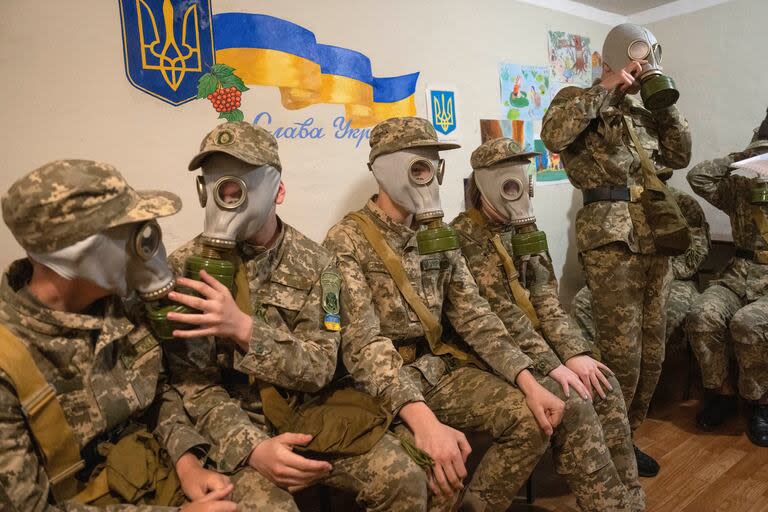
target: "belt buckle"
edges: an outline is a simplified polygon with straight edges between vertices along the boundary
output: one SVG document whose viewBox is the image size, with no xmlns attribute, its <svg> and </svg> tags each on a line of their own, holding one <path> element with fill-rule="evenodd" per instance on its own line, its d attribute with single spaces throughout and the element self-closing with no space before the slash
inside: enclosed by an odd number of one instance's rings
<svg viewBox="0 0 768 512">
<path fill-rule="evenodd" d="M 640 185 L 632 185 L 627 188 L 629 188 L 630 198 L 630 202 L 639 202 L 641 195 L 644 190 L 644 187 Z"/>
<path fill-rule="evenodd" d="M 768 250 L 755 250 L 754 253 L 754 257 L 753 259 L 756 263 L 764 265 L 768 265 Z"/>
</svg>

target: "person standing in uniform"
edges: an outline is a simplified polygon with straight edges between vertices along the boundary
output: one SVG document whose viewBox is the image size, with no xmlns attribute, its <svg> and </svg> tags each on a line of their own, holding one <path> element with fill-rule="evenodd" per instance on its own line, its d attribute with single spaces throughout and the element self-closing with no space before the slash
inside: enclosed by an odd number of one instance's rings
<svg viewBox="0 0 768 512">
<path fill-rule="evenodd" d="M 690 227 L 691 245 L 684 255 L 670 257 L 669 268 L 671 282 L 669 288 L 665 309 L 666 315 L 666 338 L 665 342 L 667 351 L 677 346 L 684 350 L 687 343 L 683 330 L 685 319 L 692 305 L 700 294 L 695 280 L 701 266 L 708 256 L 711 244 L 709 227 L 702 208 L 694 197 L 676 188 L 668 187 Z M 591 304 L 592 295 L 588 287 L 584 286 L 574 296 L 571 307 L 571 315 L 579 326 L 585 338 L 593 342 L 595 338 L 595 332 Z M 672 175 L 672 170 L 657 174 L 665 183 Z"/>
<path fill-rule="evenodd" d="M 528 176 L 529 159 L 538 154 L 523 151 L 516 141 L 506 138 L 497 138 L 484 143 L 471 154 L 473 172 L 468 181 L 468 209 L 450 223 L 460 236 L 462 252 L 483 296 L 502 320 L 520 349 L 533 360 L 537 378 L 541 384 L 567 402 L 576 401 L 555 430 L 553 440 L 556 469 L 564 475 L 582 510 L 645 510 L 645 497 L 639 481 L 626 410 L 618 381 L 607 367 L 592 357 L 592 348 L 573 325 L 558 298 L 558 286 L 548 251 L 545 234 L 537 229 L 531 199 L 533 195 L 532 180 Z"/>
<path fill-rule="evenodd" d="M 391 434 L 384 434 L 361 454 L 340 456 L 338 442 L 325 447 L 329 453 L 311 444 L 328 434 L 345 435 L 341 423 L 336 432 L 304 433 L 291 430 L 292 411 L 301 404 L 319 398 L 335 373 L 339 346 L 341 280 L 333 254 L 280 219 L 275 211 L 286 195 L 276 140 L 268 131 L 245 122 L 222 123 L 204 137 L 199 152 L 188 165 L 191 171 L 203 167 L 197 179 L 201 203 L 205 210 L 205 231 L 170 255 L 171 264 L 180 272 L 194 255 L 221 256 L 235 262 L 237 295 L 207 272 L 200 271 L 200 281 L 181 277 L 178 284 L 194 291 L 198 296 L 173 291 L 169 298 L 196 311 L 168 313 L 168 321 L 182 323 L 172 333 L 176 338 L 168 351 L 174 386 L 179 392 L 192 419 L 217 447 L 212 456 L 221 470 L 231 471 L 243 465 L 255 468 L 259 476 L 258 485 L 252 492 L 260 510 L 298 511 L 291 492 L 318 483 L 352 492 L 367 511 L 425 511 L 428 493 L 426 475 Z M 231 396 L 241 405 L 233 409 L 225 402 Z M 317 426 L 334 425 L 332 417 L 325 417 Z M 221 381 L 227 392 L 211 387 Z M 206 269 L 218 268 L 207 259 Z M 305 447 L 316 454 L 301 453 Z M 244 435 L 231 435 L 240 428 Z"/>
<path fill-rule="evenodd" d="M 438 141 L 433 127 L 424 118 L 402 117 L 382 121 L 371 130 L 369 166 L 380 188 L 362 209 L 348 215 L 328 231 L 324 245 L 336 253 L 347 290 L 343 302 L 346 319 L 342 329 L 342 355 L 345 366 L 356 382 L 371 394 L 385 398 L 416 439 L 414 444 L 431 457 L 430 484 L 432 491 L 449 500 L 464 492 L 463 503 L 477 510 L 505 511 L 546 449 L 549 437 L 563 415 L 564 403 L 537 382 L 530 371 L 532 361 L 518 349 L 504 325 L 481 296 L 461 254 L 455 232 L 444 224 L 438 193 L 445 166 L 437 151 L 459 147 Z M 464 435 L 456 429 L 489 432 L 494 440 L 465 490 L 463 480 L 467 475 L 465 464 L 470 448 Z M 440 322 L 443 316 L 462 339 L 461 344 L 446 342 Z"/>
<path fill-rule="evenodd" d="M 541 137 L 548 149 L 560 154 L 570 182 L 583 193 L 584 206 L 576 215 L 576 235 L 579 254 L 592 295 L 592 307 L 595 318 L 596 340 L 603 362 L 613 371 L 620 382 L 633 433 L 644 420 L 659 377 L 664 356 L 665 315 L 668 257 L 658 253 L 647 217 L 638 198 L 645 181 L 642 159 L 646 156 L 654 164 L 675 169 L 685 167 L 690 159 L 691 141 L 687 123 L 672 102 L 677 98 L 670 79 L 660 73 L 661 47 L 648 29 L 632 24 L 625 24 L 612 28 L 603 45 L 604 69 L 600 81 L 590 88 L 566 87 L 557 94 L 543 120 Z M 640 476 L 655 476 L 660 468 L 655 460 L 635 447 Z M 643 104 L 634 96 L 638 92 L 643 92 Z"/>
<path fill-rule="evenodd" d="M 184 502 L 182 491 L 195 502 L 181 506 L 182 511 L 235 511 L 237 502 L 249 508 L 247 471 L 229 478 L 201 466 L 210 444 L 191 426 L 175 391 L 166 390 L 161 348 L 157 340 L 127 312 L 121 299 L 134 292 L 147 301 L 163 296 L 174 284 L 173 274 L 167 264 L 160 229 L 155 219 L 176 213 L 182 204 L 176 195 L 166 192 L 135 192 L 111 165 L 87 160 L 62 160 L 49 163 L 18 179 L 2 198 L 3 219 L 28 256 L 11 264 L 0 285 L 0 509 L 29 512 L 62 510 L 81 511 L 109 510 L 154 512 L 177 510 Z M 150 432 L 155 423 L 161 445 Z"/>
<path fill-rule="evenodd" d="M 754 404 L 748 428 L 748 436 L 755 445 L 768 447 L 768 177 L 763 175 L 753 178 L 731 174 L 731 164 L 743 159 L 768 152 L 768 114 L 744 151 L 730 154 L 725 157 L 697 164 L 688 172 L 688 181 L 695 192 L 729 216 L 737 255 L 694 303 L 686 319 L 686 331 L 700 365 L 705 389 L 709 391 L 704 406 L 697 416 L 697 425 L 704 430 L 713 430 L 736 413 L 738 405 L 730 370 L 729 353 L 732 349 L 738 366 L 738 395 Z"/>
</svg>

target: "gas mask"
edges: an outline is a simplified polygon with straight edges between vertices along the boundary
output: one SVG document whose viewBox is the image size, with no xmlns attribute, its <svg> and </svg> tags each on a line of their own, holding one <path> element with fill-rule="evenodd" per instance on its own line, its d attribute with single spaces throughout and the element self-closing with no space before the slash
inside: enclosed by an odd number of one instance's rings
<svg viewBox="0 0 768 512">
<path fill-rule="evenodd" d="M 669 77 L 663 74 L 661 65 L 662 55 L 662 48 L 652 33 L 644 27 L 635 24 L 628 23 L 615 26 L 607 35 L 603 46 L 603 59 L 613 71 L 619 71 L 631 61 L 645 60 L 648 62 L 642 65 L 642 70 L 637 76 L 640 86 L 641 99 L 648 110 L 660 110 L 675 104 L 679 97 L 674 81 Z"/>
<path fill-rule="evenodd" d="M 444 173 L 444 160 L 440 159 L 436 149 L 427 147 L 416 147 L 379 155 L 369 166 L 380 186 L 392 199 L 397 204 L 413 215 L 416 222 L 426 226 L 417 232 L 417 241 L 419 253 L 423 255 L 456 249 L 460 246 L 455 231 L 441 221 L 444 215 L 440 205 L 439 189 Z"/>
<path fill-rule="evenodd" d="M 29 253 L 30 258 L 50 268 L 66 279 L 81 278 L 86 279 L 122 297 L 126 297 L 134 290 L 143 301 L 157 300 L 168 294 L 175 284 L 173 274 L 166 261 L 166 252 L 164 247 L 160 228 L 155 220 L 145 222 L 126 224 L 111 228 L 91 236 L 72 245 L 51 253 Z"/>
<path fill-rule="evenodd" d="M 538 230 L 535 224 L 535 216 L 531 199 L 534 195 L 533 178 L 528 173 L 529 161 L 517 159 L 505 161 L 487 168 L 479 168 L 474 171 L 475 182 L 484 202 L 492 208 L 500 217 L 505 219 L 505 224 L 515 227 L 515 233 L 510 237 L 513 250 L 516 257 L 548 251 L 545 233 Z"/>
<path fill-rule="evenodd" d="M 751 192 L 751 204 L 764 206 L 768 206 L 768 176 L 760 175 L 753 180 L 753 186 Z"/>
</svg>

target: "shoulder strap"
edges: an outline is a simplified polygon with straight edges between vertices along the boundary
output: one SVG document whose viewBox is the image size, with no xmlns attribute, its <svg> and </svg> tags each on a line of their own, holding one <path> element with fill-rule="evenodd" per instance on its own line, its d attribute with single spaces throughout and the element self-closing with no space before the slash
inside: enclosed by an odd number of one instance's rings
<svg viewBox="0 0 768 512">
<path fill-rule="evenodd" d="M 656 174 L 655 167 L 648 154 L 640 142 L 634 129 L 632 127 L 631 122 L 626 115 L 623 118 L 624 125 L 637 152 L 641 162 L 641 168 L 642 168 L 647 186 L 652 184 L 658 186 L 666 187 Z"/>
<path fill-rule="evenodd" d="M 359 226 L 365 237 L 381 260 L 408 304 L 414 310 L 423 326 L 428 343 L 433 354 L 438 355 L 450 354 L 460 361 L 465 362 L 474 361 L 475 358 L 454 346 L 443 343 L 441 339 L 442 335 L 442 327 L 439 321 L 431 312 L 420 298 L 411 284 L 399 258 L 383 238 L 379 230 L 369 217 L 359 212 L 354 212 L 347 215 L 354 220 Z"/>
<path fill-rule="evenodd" d="M 752 218 L 764 242 L 768 245 L 768 219 L 763 211 L 762 207 L 759 205 L 752 205 L 751 208 Z"/>
<path fill-rule="evenodd" d="M 519 275 L 515 267 L 514 262 L 508 251 L 504 246 L 499 235 L 495 234 L 490 239 L 492 245 L 502 263 L 507 280 L 515 302 L 524 312 L 531 322 L 537 331 L 540 327 L 540 322 L 533 306 L 529 299 L 529 293 L 520 283 L 518 279 Z M 484 215 L 477 208 L 470 208 L 467 213 L 471 220 L 481 227 L 486 228 L 487 221 Z"/>
<path fill-rule="evenodd" d="M 24 344 L 4 326 L 0 325 L 0 367 L 10 378 L 25 414 L 33 437 L 42 454 L 44 467 L 53 488 L 54 495 L 58 500 L 71 498 L 77 490 L 77 484 L 73 476 L 85 465 L 80 455 L 79 445 L 56 396 L 54 388 L 46 381 Z"/>
</svg>

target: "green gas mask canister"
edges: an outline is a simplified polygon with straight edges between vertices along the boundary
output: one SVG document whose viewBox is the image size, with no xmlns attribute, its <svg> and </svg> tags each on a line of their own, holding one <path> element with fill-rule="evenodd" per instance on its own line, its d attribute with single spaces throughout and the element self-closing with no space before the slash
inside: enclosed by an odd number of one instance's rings
<svg viewBox="0 0 768 512">
<path fill-rule="evenodd" d="M 768 205 L 768 177 L 762 177 L 757 178 L 753 187 L 751 191 L 751 203 L 761 205 Z"/>
<path fill-rule="evenodd" d="M 672 78 L 662 73 L 662 48 L 652 33 L 642 26 L 630 23 L 615 26 L 606 37 L 603 48 L 603 55 L 605 63 L 613 70 L 617 71 L 623 68 L 631 61 L 645 61 L 639 74 L 637 74 L 637 79 L 640 84 L 640 94 L 645 107 L 651 110 L 658 110 L 666 108 L 676 103 L 680 95 Z"/>
</svg>

